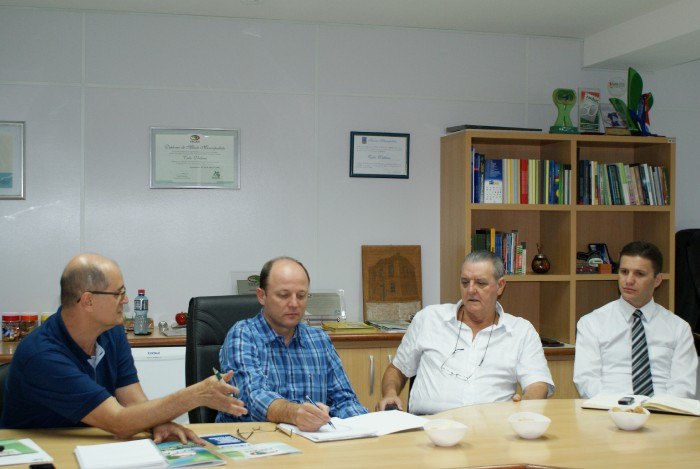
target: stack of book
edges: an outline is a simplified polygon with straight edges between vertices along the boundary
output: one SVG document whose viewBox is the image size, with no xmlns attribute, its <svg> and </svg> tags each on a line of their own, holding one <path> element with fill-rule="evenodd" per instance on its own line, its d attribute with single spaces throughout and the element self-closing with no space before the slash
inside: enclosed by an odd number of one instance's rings
<svg viewBox="0 0 700 469">
<path fill-rule="evenodd" d="M 662 166 L 655 166 L 644 163 L 604 163 L 588 160 L 578 160 L 578 184 L 577 203 L 581 205 L 670 205 L 670 196 L 667 169 Z"/>
<path fill-rule="evenodd" d="M 368 320 L 367 322 L 378 329 L 383 332 L 405 332 L 410 324 L 410 321 L 400 320 Z"/>
<path fill-rule="evenodd" d="M 571 165 L 560 163 L 553 160 L 523 159 L 487 159 L 485 155 L 472 150 L 471 160 L 472 166 L 471 188 L 472 186 L 471 203 L 539 204 L 569 204 L 571 199 L 570 189 L 571 185 Z"/>
<path fill-rule="evenodd" d="M 361 322 L 339 321 L 324 321 L 322 324 L 323 329 L 330 333 L 338 334 L 347 333 L 353 333 L 357 334 L 366 333 L 372 333 L 377 332 L 376 328 L 370 325 Z"/>
</svg>

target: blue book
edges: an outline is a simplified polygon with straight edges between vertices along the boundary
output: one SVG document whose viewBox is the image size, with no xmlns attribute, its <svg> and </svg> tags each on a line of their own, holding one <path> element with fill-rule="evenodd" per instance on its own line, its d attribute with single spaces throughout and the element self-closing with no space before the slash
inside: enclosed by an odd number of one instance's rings
<svg viewBox="0 0 700 469">
<path fill-rule="evenodd" d="M 484 184 L 483 195 L 483 203 L 503 203 L 503 187 L 502 160 L 490 160 L 485 160 Z"/>
</svg>

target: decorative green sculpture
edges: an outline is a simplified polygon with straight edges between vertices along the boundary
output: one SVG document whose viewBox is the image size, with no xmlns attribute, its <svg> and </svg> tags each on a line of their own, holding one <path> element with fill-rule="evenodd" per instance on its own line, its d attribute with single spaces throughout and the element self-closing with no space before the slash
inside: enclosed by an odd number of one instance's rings
<svg viewBox="0 0 700 469">
<path fill-rule="evenodd" d="M 566 89 L 558 88 L 553 91 L 552 97 L 558 111 L 558 116 L 554 125 L 550 127 L 550 133 L 578 134 L 579 132 L 577 127 L 573 126 L 570 116 L 570 113 L 576 102 L 576 92 L 571 89 Z"/>
<path fill-rule="evenodd" d="M 630 67 L 628 70 L 628 88 L 627 96 L 628 100 L 627 105 L 618 98 L 610 98 L 611 103 L 620 116 L 625 119 L 632 134 L 646 136 L 652 135 L 649 130 L 649 111 L 653 105 L 654 100 L 651 92 L 642 94 L 643 84 L 642 78 L 637 71 Z"/>
</svg>

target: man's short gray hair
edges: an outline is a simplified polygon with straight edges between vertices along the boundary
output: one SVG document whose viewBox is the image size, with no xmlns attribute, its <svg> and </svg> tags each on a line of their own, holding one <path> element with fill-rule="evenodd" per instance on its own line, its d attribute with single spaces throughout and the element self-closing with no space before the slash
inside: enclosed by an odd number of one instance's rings
<svg viewBox="0 0 700 469">
<path fill-rule="evenodd" d="M 488 261 L 492 263 L 495 278 L 498 280 L 505 275 L 505 270 L 503 260 L 493 252 L 486 250 L 471 251 L 466 257 L 462 265 L 469 263 L 476 263 Z"/>
</svg>

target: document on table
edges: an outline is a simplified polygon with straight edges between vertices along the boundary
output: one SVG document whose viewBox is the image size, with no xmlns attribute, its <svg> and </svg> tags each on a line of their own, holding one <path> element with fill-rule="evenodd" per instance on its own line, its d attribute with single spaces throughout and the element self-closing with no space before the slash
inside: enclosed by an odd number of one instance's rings
<svg viewBox="0 0 700 469">
<path fill-rule="evenodd" d="M 4 448 L 0 453 L 0 466 L 26 464 L 46 462 L 51 462 L 54 460 L 34 442 L 30 439 L 1 439 L 0 443 Z"/>
<path fill-rule="evenodd" d="M 168 468 L 168 463 L 151 439 L 140 439 L 131 441 L 81 446 L 76 446 L 75 453 L 81 469 L 118 469 L 139 468 L 143 469 Z"/>
<path fill-rule="evenodd" d="M 334 431 L 329 425 L 325 425 L 316 432 L 303 432 L 293 425 L 287 424 L 280 424 L 279 426 L 315 442 L 334 441 L 379 436 L 420 427 L 426 423 L 428 419 L 397 410 L 368 413 L 344 419 L 333 417 L 332 421 L 336 427 Z"/>
</svg>

